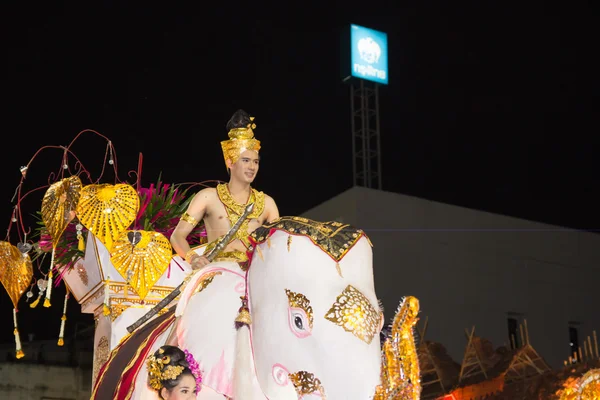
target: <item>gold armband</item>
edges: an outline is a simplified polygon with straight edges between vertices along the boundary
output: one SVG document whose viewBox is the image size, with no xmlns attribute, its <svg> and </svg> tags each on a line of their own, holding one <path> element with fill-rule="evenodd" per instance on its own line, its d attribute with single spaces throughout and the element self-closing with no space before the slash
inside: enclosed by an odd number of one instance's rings
<svg viewBox="0 0 600 400">
<path fill-rule="evenodd" d="M 191 216 L 186 212 L 180 217 L 180 220 L 187 222 L 193 226 L 194 228 L 198 223 L 198 222 L 195 218 Z"/>
<path fill-rule="evenodd" d="M 199 256 L 195 251 L 194 249 L 190 249 L 186 254 L 185 257 L 185 261 L 191 264 L 192 258 L 194 258 L 194 256 Z"/>
</svg>

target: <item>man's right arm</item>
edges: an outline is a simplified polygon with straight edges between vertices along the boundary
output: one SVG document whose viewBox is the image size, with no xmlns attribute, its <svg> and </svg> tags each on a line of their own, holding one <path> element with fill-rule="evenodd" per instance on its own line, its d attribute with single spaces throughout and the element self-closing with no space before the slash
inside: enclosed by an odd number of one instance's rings
<svg viewBox="0 0 600 400">
<path fill-rule="evenodd" d="M 214 189 L 207 188 L 202 190 L 195 195 L 187 209 L 185 214 L 183 215 L 171 236 L 170 241 L 175 252 L 191 264 L 193 269 L 199 268 L 209 263 L 207 258 L 199 255 L 192 251 L 187 240 L 188 236 L 194 228 L 204 217 Z"/>
</svg>

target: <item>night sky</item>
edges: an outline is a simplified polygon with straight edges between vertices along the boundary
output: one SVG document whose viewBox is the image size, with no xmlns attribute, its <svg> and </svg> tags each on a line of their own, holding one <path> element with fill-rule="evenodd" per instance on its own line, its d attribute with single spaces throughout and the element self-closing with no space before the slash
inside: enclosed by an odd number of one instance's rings
<svg viewBox="0 0 600 400">
<path fill-rule="evenodd" d="M 43 145 L 66 145 L 83 129 L 93 129 L 112 140 L 117 152 L 119 180 L 136 181 L 127 173 L 137 169 L 139 153 L 143 153 L 142 183 L 145 187 L 161 176 L 166 183 L 228 180 L 219 143 L 226 138 L 225 123 L 239 107 L 256 117 L 256 136 L 262 143 L 261 168 L 254 186 L 276 198 L 281 215 L 297 215 L 352 186 L 352 164 L 349 87 L 342 82 L 349 64 L 349 44 L 343 41 L 351 22 L 388 33 L 390 85 L 380 88 L 383 189 L 442 202 L 578 229 L 600 230 L 600 221 L 596 153 L 598 128 L 592 107 L 592 94 L 599 92 L 592 19 L 596 12 L 580 1 L 554 8 L 537 0 L 514 5 L 504 2 L 346 2 L 328 6 L 305 3 L 268 8 L 249 3 L 187 7 L 102 1 L 93 4 L 42 2 L 35 6 L 27 1 L 2 11 L 2 38 L 3 156 L 0 161 L 4 185 L 0 197 L 0 215 L 7 227 L 14 204 L 10 202 L 21 175 L 19 171 Z M 62 304 L 58 288 L 52 309 L 24 307 L 19 317 L 22 337 L 34 331 L 38 337 L 57 337 Z M 47 184 L 50 173 L 60 170 L 62 151 L 51 149 L 41 152 L 28 171 L 24 192 Z M 99 176 L 107 141 L 86 132 L 72 148 L 96 180 Z M 4 291 L 0 291 L 1 313 L 7 320 L 0 337 L 12 341 L 10 300 Z M 76 321 L 92 322 L 91 315 L 80 315 L 76 301 L 70 301 L 68 326 L 72 329 Z M 38 211 L 44 191 L 31 194 L 22 207 L 24 215 Z M 114 184 L 116 175 L 109 169 L 101 181 Z M 19 242 L 14 230 L 9 241 Z"/>
</svg>

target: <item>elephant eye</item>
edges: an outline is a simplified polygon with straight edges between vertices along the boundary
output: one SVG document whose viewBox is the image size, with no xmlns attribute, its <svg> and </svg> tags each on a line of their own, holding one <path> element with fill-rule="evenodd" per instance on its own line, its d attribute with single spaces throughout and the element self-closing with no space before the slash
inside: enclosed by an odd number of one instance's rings
<svg viewBox="0 0 600 400">
<path fill-rule="evenodd" d="M 308 298 L 301 293 L 295 292 L 285 289 L 286 294 L 288 298 L 289 312 L 289 318 L 290 328 L 295 335 L 301 338 L 307 337 L 311 334 L 313 326 L 313 311 Z"/>
<path fill-rule="evenodd" d="M 311 328 L 305 311 L 299 308 L 289 308 L 289 315 L 290 329 L 296 336 L 300 338 L 304 338 L 311 335 Z"/>
<path fill-rule="evenodd" d="M 304 330 L 303 326 L 303 322 L 301 316 L 297 315 L 294 315 L 294 323 L 297 328 L 301 330 Z"/>
</svg>

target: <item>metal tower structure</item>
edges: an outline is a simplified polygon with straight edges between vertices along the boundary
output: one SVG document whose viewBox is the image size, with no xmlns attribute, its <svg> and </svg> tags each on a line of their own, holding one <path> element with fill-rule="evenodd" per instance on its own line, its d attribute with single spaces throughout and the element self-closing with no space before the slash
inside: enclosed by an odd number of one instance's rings
<svg viewBox="0 0 600 400">
<path fill-rule="evenodd" d="M 353 175 L 354 185 L 381 190 L 382 186 L 381 159 L 379 110 L 379 92 L 377 83 L 348 77 L 344 80 L 350 80 L 351 100 L 351 118 L 353 161 Z"/>
</svg>

